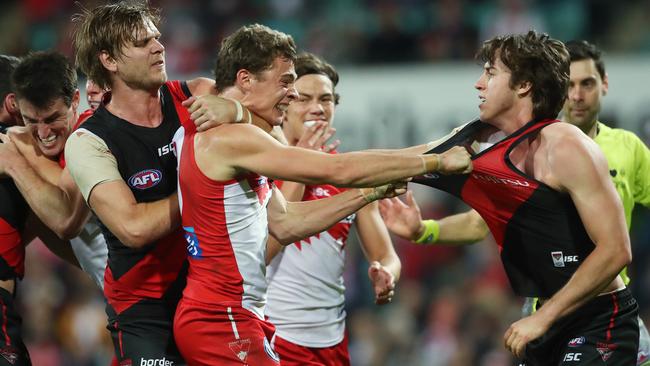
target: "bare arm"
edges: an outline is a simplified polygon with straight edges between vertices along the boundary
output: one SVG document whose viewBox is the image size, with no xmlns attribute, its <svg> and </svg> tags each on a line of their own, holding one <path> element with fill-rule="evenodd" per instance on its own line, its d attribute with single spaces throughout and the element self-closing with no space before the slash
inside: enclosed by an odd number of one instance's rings
<svg viewBox="0 0 650 366">
<path fill-rule="evenodd" d="M 287 202 L 276 187 L 268 206 L 269 232 L 283 245 L 287 245 L 304 238 L 320 232 L 330 227 L 342 219 L 355 212 L 367 204 L 377 199 L 403 193 L 405 189 L 405 183 L 399 183 L 395 185 L 388 185 L 375 188 L 359 189 L 352 189 L 328 198 L 304 202 Z"/>
<path fill-rule="evenodd" d="M 126 246 L 137 248 L 145 246 L 167 235 L 180 226 L 180 215 L 177 194 L 175 193 L 163 199 L 154 202 L 138 203 L 130 190 L 124 181 L 112 181 L 97 185 L 91 192 L 88 203 L 100 219 L 115 236 Z"/>
<path fill-rule="evenodd" d="M 37 236 L 49 250 L 63 260 L 76 267 L 81 269 L 77 259 L 68 240 L 62 240 L 36 216 L 34 214 L 30 214 L 27 219 L 23 236 L 23 243 L 26 245 L 33 241 Z"/>
<path fill-rule="evenodd" d="M 32 137 L 26 134 L 14 135 L 17 149 L 11 158 L 6 170 L 13 179 L 16 185 L 31 208 L 38 217 L 61 238 L 68 239 L 77 236 L 85 223 L 88 219 L 90 212 L 77 188 L 66 170 L 60 168 L 57 163 L 46 158 L 39 153 L 35 153 L 33 149 L 39 149 L 33 144 Z M 24 150 L 26 156 L 31 157 L 29 162 L 22 153 Z M 10 146 L 11 142 L 8 142 L 6 146 Z"/>
<path fill-rule="evenodd" d="M 228 179 L 234 176 L 237 170 L 255 171 L 259 174 L 278 179 L 297 181 L 309 184 L 327 183 L 343 186 L 352 186 L 357 187 L 374 186 L 421 174 L 426 171 L 437 171 L 462 172 L 471 169 L 469 154 L 462 148 L 454 149 L 440 155 L 408 156 L 357 152 L 335 155 L 282 145 L 254 125 L 221 125 L 218 132 L 214 129 L 196 136 L 197 162 L 202 171 L 214 179 Z M 210 164 L 214 156 L 211 152 L 228 162 L 227 164 Z M 446 154 L 447 159 L 439 157 Z"/>
<path fill-rule="evenodd" d="M 571 125 L 559 124 L 547 127 L 544 137 L 549 139 L 547 159 L 550 174 L 548 181 L 552 186 L 569 193 L 576 207 L 587 232 L 595 245 L 594 250 L 587 256 L 567 283 L 544 304 L 536 313 L 513 324 L 504 335 L 505 344 L 515 355 L 522 356 L 526 343 L 539 337 L 558 319 L 573 312 L 588 301 L 604 291 L 612 291 L 624 285 L 618 274 L 631 260 L 631 249 L 621 202 L 609 177 L 605 157 L 592 140 Z"/>
<path fill-rule="evenodd" d="M 368 274 L 373 286 L 375 293 L 375 302 L 378 304 L 385 304 L 391 301 L 394 294 L 395 283 L 399 280 L 401 269 L 401 263 L 395 251 L 387 229 L 383 222 L 379 213 L 377 202 L 373 202 L 357 212 L 356 224 L 363 251 L 370 264 Z"/>
<path fill-rule="evenodd" d="M 381 213 L 386 225 L 391 232 L 407 240 L 415 241 L 423 235 L 425 227 L 421 215 L 419 207 L 416 202 L 411 191 L 406 194 L 406 202 L 402 201 L 398 198 L 386 199 L 379 202 Z M 472 244 L 484 239 L 489 234 L 489 230 L 485 222 L 479 214 L 474 210 L 470 210 L 466 212 L 448 216 L 441 219 L 437 220 L 439 227 L 439 235 L 435 243 L 445 244 L 458 245 Z"/>
</svg>

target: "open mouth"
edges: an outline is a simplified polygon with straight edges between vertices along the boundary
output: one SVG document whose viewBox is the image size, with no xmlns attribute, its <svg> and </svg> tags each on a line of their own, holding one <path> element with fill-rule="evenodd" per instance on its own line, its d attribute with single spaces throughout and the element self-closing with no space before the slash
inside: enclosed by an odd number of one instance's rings
<svg viewBox="0 0 650 366">
<path fill-rule="evenodd" d="M 44 138 L 39 137 L 39 140 L 43 145 L 48 146 L 54 145 L 57 139 L 57 135 L 54 134 Z"/>
<path fill-rule="evenodd" d="M 288 108 L 288 104 L 281 103 L 283 104 L 277 104 L 276 107 L 280 112 L 284 113 L 286 112 Z"/>
</svg>

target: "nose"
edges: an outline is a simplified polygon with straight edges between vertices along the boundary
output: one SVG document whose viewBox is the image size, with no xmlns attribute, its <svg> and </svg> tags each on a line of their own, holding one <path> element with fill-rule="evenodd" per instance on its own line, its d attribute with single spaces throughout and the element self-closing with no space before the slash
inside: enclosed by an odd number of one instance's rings
<svg viewBox="0 0 650 366">
<path fill-rule="evenodd" d="M 165 48 L 164 46 L 159 39 L 153 39 L 153 52 L 155 53 L 159 53 L 164 52 Z"/>
<path fill-rule="evenodd" d="M 322 103 L 319 102 L 319 101 L 315 101 L 311 103 L 310 104 L 309 112 L 314 115 L 318 115 L 319 116 L 324 114 L 324 109 Z"/>
<path fill-rule="evenodd" d="M 485 73 L 483 73 L 478 79 L 475 83 L 474 88 L 480 91 L 485 89 Z"/>
<path fill-rule="evenodd" d="M 296 86 L 292 84 L 288 89 L 286 97 L 289 98 L 290 101 L 297 99 L 298 95 L 298 93 L 295 87 Z"/>
<path fill-rule="evenodd" d="M 573 87 L 569 87 L 568 94 L 568 98 L 573 101 L 578 101 L 583 99 L 583 93 L 582 89 L 578 86 L 571 86 Z"/>
<path fill-rule="evenodd" d="M 38 123 L 36 127 L 37 128 L 38 136 L 41 138 L 47 138 L 49 135 L 51 130 L 48 124 L 44 123 Z"/>
</svg>

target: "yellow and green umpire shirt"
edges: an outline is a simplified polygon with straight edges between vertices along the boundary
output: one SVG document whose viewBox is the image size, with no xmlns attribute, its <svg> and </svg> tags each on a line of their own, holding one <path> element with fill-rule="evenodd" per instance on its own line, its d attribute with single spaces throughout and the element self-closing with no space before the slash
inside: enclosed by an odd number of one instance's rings
<svg viewBox="0 0 650 366">
<path fill-rule="evenodd" d="M 597 134 L 594 140 L 602 150 L 608 162 L 610 176 L 621 199 L 624 209 L 627 226 L 629 231 L 631 224 L 631 217 L 635 202 L 650 207 L 650 150 L 638 136 L 631 132 L 623 129 L 613 129 L 598 121 Z M 630 282 L 626 267 L 621 274 L 626 284 Z"/>
</svg>

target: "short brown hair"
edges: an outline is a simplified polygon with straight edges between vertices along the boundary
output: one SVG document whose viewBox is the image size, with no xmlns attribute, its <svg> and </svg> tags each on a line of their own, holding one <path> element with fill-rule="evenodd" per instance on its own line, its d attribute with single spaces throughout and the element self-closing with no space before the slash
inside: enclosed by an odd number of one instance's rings
<svg viewBox="0 0 650 366">
<path fill-rule="evenodd" d="M 569 80 L 570 64 L 568 51 L 562 42 L 551 38 L 546 33 L 538 33 L 532 30 L 525 34 L 499 36 L 484 42 L 482 46 L 477 53 L 476 58 L 484 62 L 494 63 L 497 57 L 511 70 L 510 88 L 514 88 L 524 82 L 530 82 L 532 86 L 533 115 L 537 119 L 556 118 L 563 105 L 566 98 Z"/>
<path fill-rule="evenodd" d="M 296 47 L 292 37 L 284 33 L 259 24 L 255 24 L 247 26 L 243 26 L 223 40 L 217 57 L 214 74 L 217 90 L 222 91 L 235 83 L 236 75 L 239 70 L 245 69 L 252 73 L 257 74 L 270 68 L 277 57 L 283 57 L 295 62 L 296 56 Z"/>
<path fill-rule="evenodd" d="M 339 79 L 339 74 L 332 65 L 312 53 L 306 52 L 299 54 L 295 62 L 295 70 L 298 78 L 305 75 L 317 74 L 325 76 L 331 80 L 333 88 L 334 89 L 338 83 Z M 334 92 L 334 100 L 335 104 L 339 103 L 340 98 L 339 94 Z"/>
<path fill-rule="evenodd" d="M 160 10 L 149 7 L 146 1 L 123 1 L 118 3 L 99 6 L 91 10 L 82 9 L 82 13 L 74 16 L 72 20 L 78 24 L 73 34 L 73 40 L 76 53 L 76 62 L 79 68 L 102 89 L 110 88 L 111 84 L 110 74 L 104 67 L 99 58 L 100 52 L 105 51 L 116 60 L 123 56 L 121 48 L 130 42 L 135 41 L 138 34 L 145 30 L 145 21 L 149 20 L 157 27 L 160 21 Z"/>
</svg>

